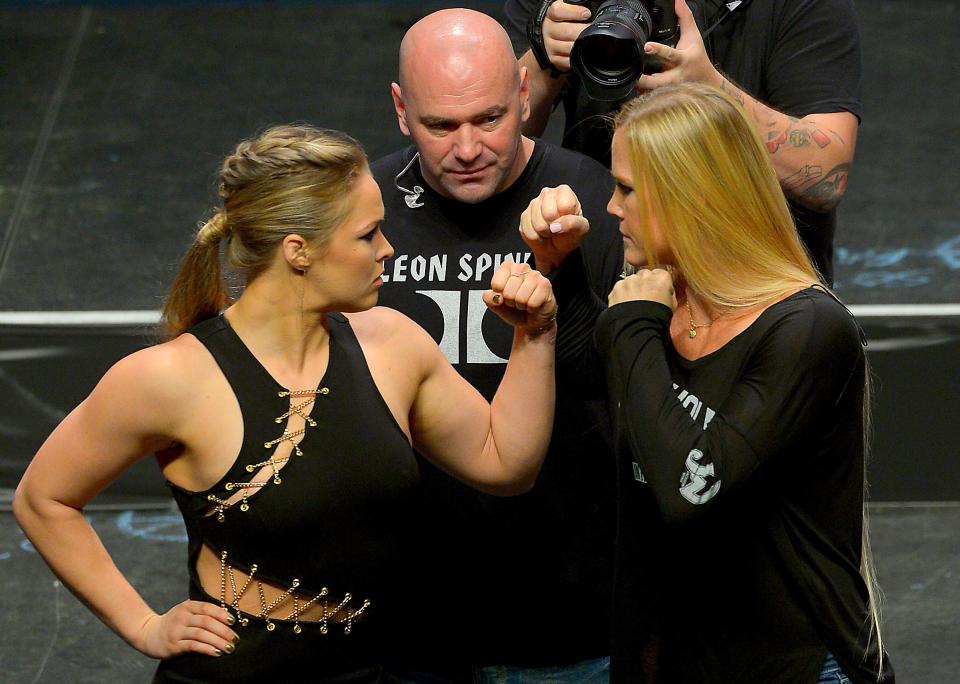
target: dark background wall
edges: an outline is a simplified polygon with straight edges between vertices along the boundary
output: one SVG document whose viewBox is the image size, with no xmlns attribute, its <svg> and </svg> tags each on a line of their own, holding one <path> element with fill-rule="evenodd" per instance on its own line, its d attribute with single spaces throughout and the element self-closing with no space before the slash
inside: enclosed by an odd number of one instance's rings
<svg viewBox="0 0 960 684">
<path fill-rule="evenodd" d="M 388 97 L 400 38 L 410 23 L 444 3 L 386 2 L 139 4 L 0 4 L 0 463 L 0 488 L 12 487 L 45 434 L 82 398 L 110 362 L 149 341 L 144 327 L 30 327 L 17 323 L 10 313 L 40 311 L 157 310 L 177 261 L 198 223 L 215 204 L 214 177 L 220 159 L 239 140 L 272 123 L 299 120 L 348 131 L 363 142 L 373 159 L 403 144 Z M 841 211 L 837 247 L 837 291 L 856 308 L 871 338 L 878 393 L 874 496 L 880 499 L 957 500 L 960 476 L 953 463 L 960 450 L 957 428 L 960 366 L 960 171 L 957 166 L 960 5 L 951 0 L 859 0 L 865 69 L 865 108 L 854 171 Z M 119 489 L 133 494 L 162 492 L 152 464 L 145 463 L 141 475 L 129 475 Z M 498 2 L 464 3 L 499 17 Z"/>
</svg>

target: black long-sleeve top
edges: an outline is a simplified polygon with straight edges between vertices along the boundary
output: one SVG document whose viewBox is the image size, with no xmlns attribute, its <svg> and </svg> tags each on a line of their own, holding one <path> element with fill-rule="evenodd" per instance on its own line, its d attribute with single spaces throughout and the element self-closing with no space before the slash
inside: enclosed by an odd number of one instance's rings
<svg viewBox="0 0 960 684">
<path fill-rule="evenodd" d="M 749 328 L 715 352 L 690 362 L 675 351 L 669 336 L 670 308 L 654 302 L 638 301 L 615 305 L 598 316 L 596 349 L 604 365 L 619 454 L 617 544 L 612 661 L 613 681 L 704 682 L 815 682 L 829 649 L 854 682 L 877 682 L 876 647 L 867 645 L 869 622 L 866 586 L 860 574 L 864 460 L 863 415 L 865 364 L 858 326 L 844 306 L 823 291 L 809 287 L 767 308 Z M 894 681 L 886 661 L 884 682 Z"/>
</svg>

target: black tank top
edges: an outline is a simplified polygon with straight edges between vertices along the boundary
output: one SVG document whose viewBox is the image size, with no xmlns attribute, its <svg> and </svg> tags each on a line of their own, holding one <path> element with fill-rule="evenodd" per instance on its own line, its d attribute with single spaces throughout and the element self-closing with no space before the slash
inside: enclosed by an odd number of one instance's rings
<svg viewBox="0 0 960 684">
<path fill-rule="evenodd" d="M 309 416 L 316 424 L 308 426 L 291 459 L 262 487 L 244 489 L 247 500 L 225 505 L 273 453 L 285 427 L 291 404 L 287 389 L 278 384 L 241 341 L 222 315 L 194 326 L 190 331 L 212 354 L 234 392 L 242 412 L 244 436 L 238 457 L 225 475 L 209 489 L 195 493 L 169 483 L 187 526 L 191 599 L 220 601 L 203 590 L 196 571 L 196 560 L 203 544 L 219 556 L 226 551 L 228 564 L 249 574 L 255 564 L 255 577 L 289 588 L 296 579 L 298 594 L 314 596 L 328 587 L 327 601 L 340 602 L 349 593 L 353 598 L 349 606 L 357 610 L 368 600 L 369 608 L 351 630 L 350 640 L 366 641 L 363 632 L 380 633 L 387 621 L 396 621 L 390 612 L 401 609 L 392 583 L 409 533 L 409 520 L 419 476 L 414 452 L 375 385 L 357 339 L 345 316 L 330 314 L 330 358 Z M 330 625 L 330 636 L 343 631 L 343 626 Z M 249 614 L 251 624 L 259 621 Z"/>
</svg>

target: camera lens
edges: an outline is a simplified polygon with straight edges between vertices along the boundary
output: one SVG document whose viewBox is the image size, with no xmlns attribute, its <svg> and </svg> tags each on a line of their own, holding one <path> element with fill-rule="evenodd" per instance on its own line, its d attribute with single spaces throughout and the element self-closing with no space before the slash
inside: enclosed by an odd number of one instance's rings
<svg viewBox="0 0 960 684">
<path fill-rule="evenodd" d="M 588 36 L 582 41 L 581 52 L 582 62 L 590 73 L 598 76 L 605 80 L 619 80 L 628 77 L 642 61 L 642 54 L 638 51 L 636 42 L 632 40 L 624 40 L 608 34 L 594 34 Z"/>
<path fill-rule="evenodd" d="M 608 0 L 601 4 L 595 12 L 593 22 L 583 31 L 575 42 L 571 54 L 571 68 L 580 78 L 587 92 L 593 99 L 611 101 L 623 99 L 633 89 L 634 83 L 644 72 L 644 45 L 655 31 L 655 27 L 649 6 L 657 8 L 652 0 Z"/>
</svg>

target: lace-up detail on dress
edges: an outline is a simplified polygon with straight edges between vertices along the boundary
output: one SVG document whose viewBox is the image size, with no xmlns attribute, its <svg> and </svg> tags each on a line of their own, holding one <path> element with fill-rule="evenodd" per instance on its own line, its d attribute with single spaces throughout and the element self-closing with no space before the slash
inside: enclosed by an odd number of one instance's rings
<svg viewBox="0 0 960 684">
<path fill-rule="evenodd" d="M 309 390 L 281 385 L 250 351 L 222 316 L 199 323 L 190 331 L 208 349 L 231 387 L 242 419 L 242 433 L 221 443 L 241 443 L 229 468 L 213 486 L 197 492 L 169 483 L 187 527 L 191 599 L 211 602 L 229 611 L 247 636 L 231 658 L 249 681 L 279 680 L 294 680 L 321 664 L 346 671 L 379 660 L 391 622 L 382 617 L 398 614 L 407 599 L 396 569 L 403 566 L 408 531 L 412 528 L 419 472 L 413 448 L 374 383 L 361 348 L 346 318 L 331 312 L 329 355 L 323 374 Z M 162 667 L 180 667 L 173 658 Z"/>
<path fill-rule="evenodd" d="M 271 477 L 265 480 L 226 482 L 223 487 L 227 494 L 220 496 L 213 493 L 208 494 L 207 499 L 213 506 L 213 510 L 219 522 L 225 521 L 225 512 L 237 503 L 235 491 L 239 491 L 239 510 L 246 513 L 250 507 L 248 492 L 256 491 L 270 484 L 279 485 L 283 483 L 279 472 L 289 460 L 290 456 L 277 456 L 275 452 L 265 460 L 245 466 L 245 470 L 250 473 L 254 473 L 265 467 L 271 468 Z M 265 449 L 272 449 L 285 442 L 289 442 L 292 448 L 292 453 L 299 457 L 305 455 L 299 445 L 300 439 L 308 429 L 317 427 L 317 421 L 309 415 L 318 396 L 329 395 L 330 389 L 325 386 L 314 390 L 282 390 L 277 393 L 280 398 L 290 398 L 291 404 L 287 411 L 274 419 L 275 423 L 279 424 L 295 415 L 304 420 L 304 427 L 294 430 L 284 428 L 280 436 L 263 444 Z M 296 400 L 304 397 L 308 398 L 298 402 Z"/>
<path fill-rule="evenodd" d="M 251 619 L 240 608 L 240 601 L 252 584 L 256 584 L 260 610 L 253 617 L 264 621 L 268 631 L 274 631 L 277 625 L 274 620 L 293 621 L 292 631 L 296 634 L 302 633 L 300 618 L 308 608 L 319 602 L 321 610 L 319 618 L 303 621 L 320 624 L 320 634 L 328 634 L 330 624 L 344 625 L 343 633 L 348 636 L 352 631 L 354 621 L 360 618 L 372 603 L 365 599 L 359 608 L 348 607 L 353 598 L 352 594 L 346 593 L 335 607 L 325 599 L 330 593 L 327 587 L 323 587 L 316 595 L 309 597 L 296 593 L 301 583 L 299 579 L 293 579 L 288 588 L 268 603 L 264 591 L 264 583 L 255 577 L 259 565 L 253 564 L 242 585 L 238 587 L 234 567 L 227 562 L 228 552 L 223 550 L 220 555 L 220 605 L 226 610 L 232 610 L 240 626 L 247 627 Z M 231 596 L 228 602 L 226 589 L 229 582 Z"/>
</svg>

